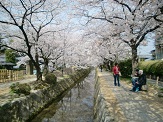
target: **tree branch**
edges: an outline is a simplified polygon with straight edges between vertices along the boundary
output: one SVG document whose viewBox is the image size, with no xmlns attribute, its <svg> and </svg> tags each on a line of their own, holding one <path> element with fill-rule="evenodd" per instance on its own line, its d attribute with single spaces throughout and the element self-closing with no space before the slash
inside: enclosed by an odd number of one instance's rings
<svg viewBox="0 0 163 122">
<path fill-rule="evenodd" d="M 28 54 L 28 53 L 22 50 L 19 50 L 14 48 L 7 45 L 4 45 L 0 44 L 0 47 L 6 47 L 15 51 L 26 54 L 27 56 Z"/>
<path fill-rule="evenodd" d="M 18 26 L 18 24 L 15 19 L 11 13 L 2 3 L 3 2 L 0 2 L 0 6 L 8 13 L 14 22 L 14 23 L 9 22 L 1 21 L 1 23 L 10 24 Z"/>
<path fill-rule="evenodd" d="M 132 11 L 130 7 L 126 4 L 122 2 L 117 1 L 119 0 L 113 0 L 116 2 L 122 5 L 123 6 L 125 6 L 132 14 Z"/>
<path fill-rule="evenodd" d="M 158 25 L 150 29 L 143 33 L 141 37 L 136 45 L 137 48 L 144 39 L 147 34 L 159 28 L 161 25 Z"/>
<path fill-rule="evenodd" d="M 16 25 L 17 26 L 15 23 L 3 21 L 0 20 L 0 23 L 8 24 L 12 25 Z"/>
</svg>

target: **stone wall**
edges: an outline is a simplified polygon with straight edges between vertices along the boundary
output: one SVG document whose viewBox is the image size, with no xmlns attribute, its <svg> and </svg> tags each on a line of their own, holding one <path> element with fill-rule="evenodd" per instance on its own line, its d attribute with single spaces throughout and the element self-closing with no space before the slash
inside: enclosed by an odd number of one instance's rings
<svg viewBox="0 0 163 122">
<path fill-rule="evenodd" d="M 101 74 L 100 76 L 100 72 L 96 71 L 96 82 L 95 86 L 94 103 L 94 122 L 126 122 L 126 119 L 120 108 L 117 103 L 117 100 L 115 96 L 110 89 L 108 83 L 106 82 L 109 82 L 105 80 Z"/>
<path fill-rule="evenodd" d="M 30 95 L 24 97 L 16 98 L 15 99 L 0 106 L 0 122 L 21 122 L 28 121 L 35 115 L 40 111 L 43 109 L 59 96 L 63 94 L 65 91 L 69 89 L 77 83 L 81 78 L 85 77 L 90 73 L 90 69 L 82 69 L 77 71 L 69 76 L 68 76 L 59 80 L 57 80 L 57 84 L 55 86 L 47 87 L 43 89 L 37 90 L 33 90 L 30 94 Z"/>
</svg>

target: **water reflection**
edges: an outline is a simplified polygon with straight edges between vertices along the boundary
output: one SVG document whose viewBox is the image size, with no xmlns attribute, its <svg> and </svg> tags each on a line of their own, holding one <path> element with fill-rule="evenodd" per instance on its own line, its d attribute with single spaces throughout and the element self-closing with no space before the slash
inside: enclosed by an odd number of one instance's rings
<svg viewBox="0 0 163 122">
<path fill-rule="evenodd" d="M 42 111 L 32 122 L 93 122 L 93 103 L 94 85 L 94 73 L 93 71 L 90 75 L 81 82 L 77 83 L 74 87 L 62 96 L 61 99 L 58 99 L 53 102 L 50 106 Z"/>
</svg>

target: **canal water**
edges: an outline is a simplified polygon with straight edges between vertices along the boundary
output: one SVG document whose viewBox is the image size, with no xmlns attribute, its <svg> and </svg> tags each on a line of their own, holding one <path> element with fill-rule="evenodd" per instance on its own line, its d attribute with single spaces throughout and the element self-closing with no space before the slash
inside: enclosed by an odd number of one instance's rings
<svg viewBox="0 0 163 122">
<path fill-rule="evenodd" d="M 77 84 L 70 90 L 66 93 L 65 93 L 63 97 L 54 101 L 52 104 L 45 109 L 30 122 L 93 122 L 93 101 L 94 101 L 93 97 L 94 93 L 95 77 L 95 71 L 92 71 L 84 80 Z"/>
</svg>

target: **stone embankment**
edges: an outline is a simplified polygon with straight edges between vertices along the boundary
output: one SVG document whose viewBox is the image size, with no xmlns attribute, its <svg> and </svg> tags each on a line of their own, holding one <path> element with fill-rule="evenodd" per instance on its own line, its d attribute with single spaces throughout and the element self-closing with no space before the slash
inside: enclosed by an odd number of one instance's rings
<svg viewBox="0 0 163 122">
<path fill-rule="evenodd" d="M 64 77 L 61 79 L 57 80 L 57 84 L 54 86 L 43 88 L 45 89 L 33 90 L 29 95 L 22 97 L 16 98 L 11 101 L 9 101 L 5 103 L 0 106 L 0 121 L 3 122 L 13 122 L 17 121 L 21 122 L 28 121 L 40 111 L 43 109 L 58 97 L 62 95 L 64 92 L 72 87 L 78 82 L 80 81 L 80 79 L 85 77 L 90 73 L 90 69 L 81 69 L 70 75 L 71 76 Z"/>
<path fill-rule="evenodd" d="M 109 87 L 108 82 L 108 81 L 103 78 L 104 76 L 105 75 L 100 75 L 100 74 L 97 70 L 96 73 L 96 78 L 95 91 L 94 100 L 95 98 L 94 105 L 94 122 L 110 122 L 122 120 L 120 121 L 122 122 L 126 121 L 126 119 L 124 115 L 124 114 L 121 109 L 118 105 L 117 100 L 114 94 Z"/>
</svg>

